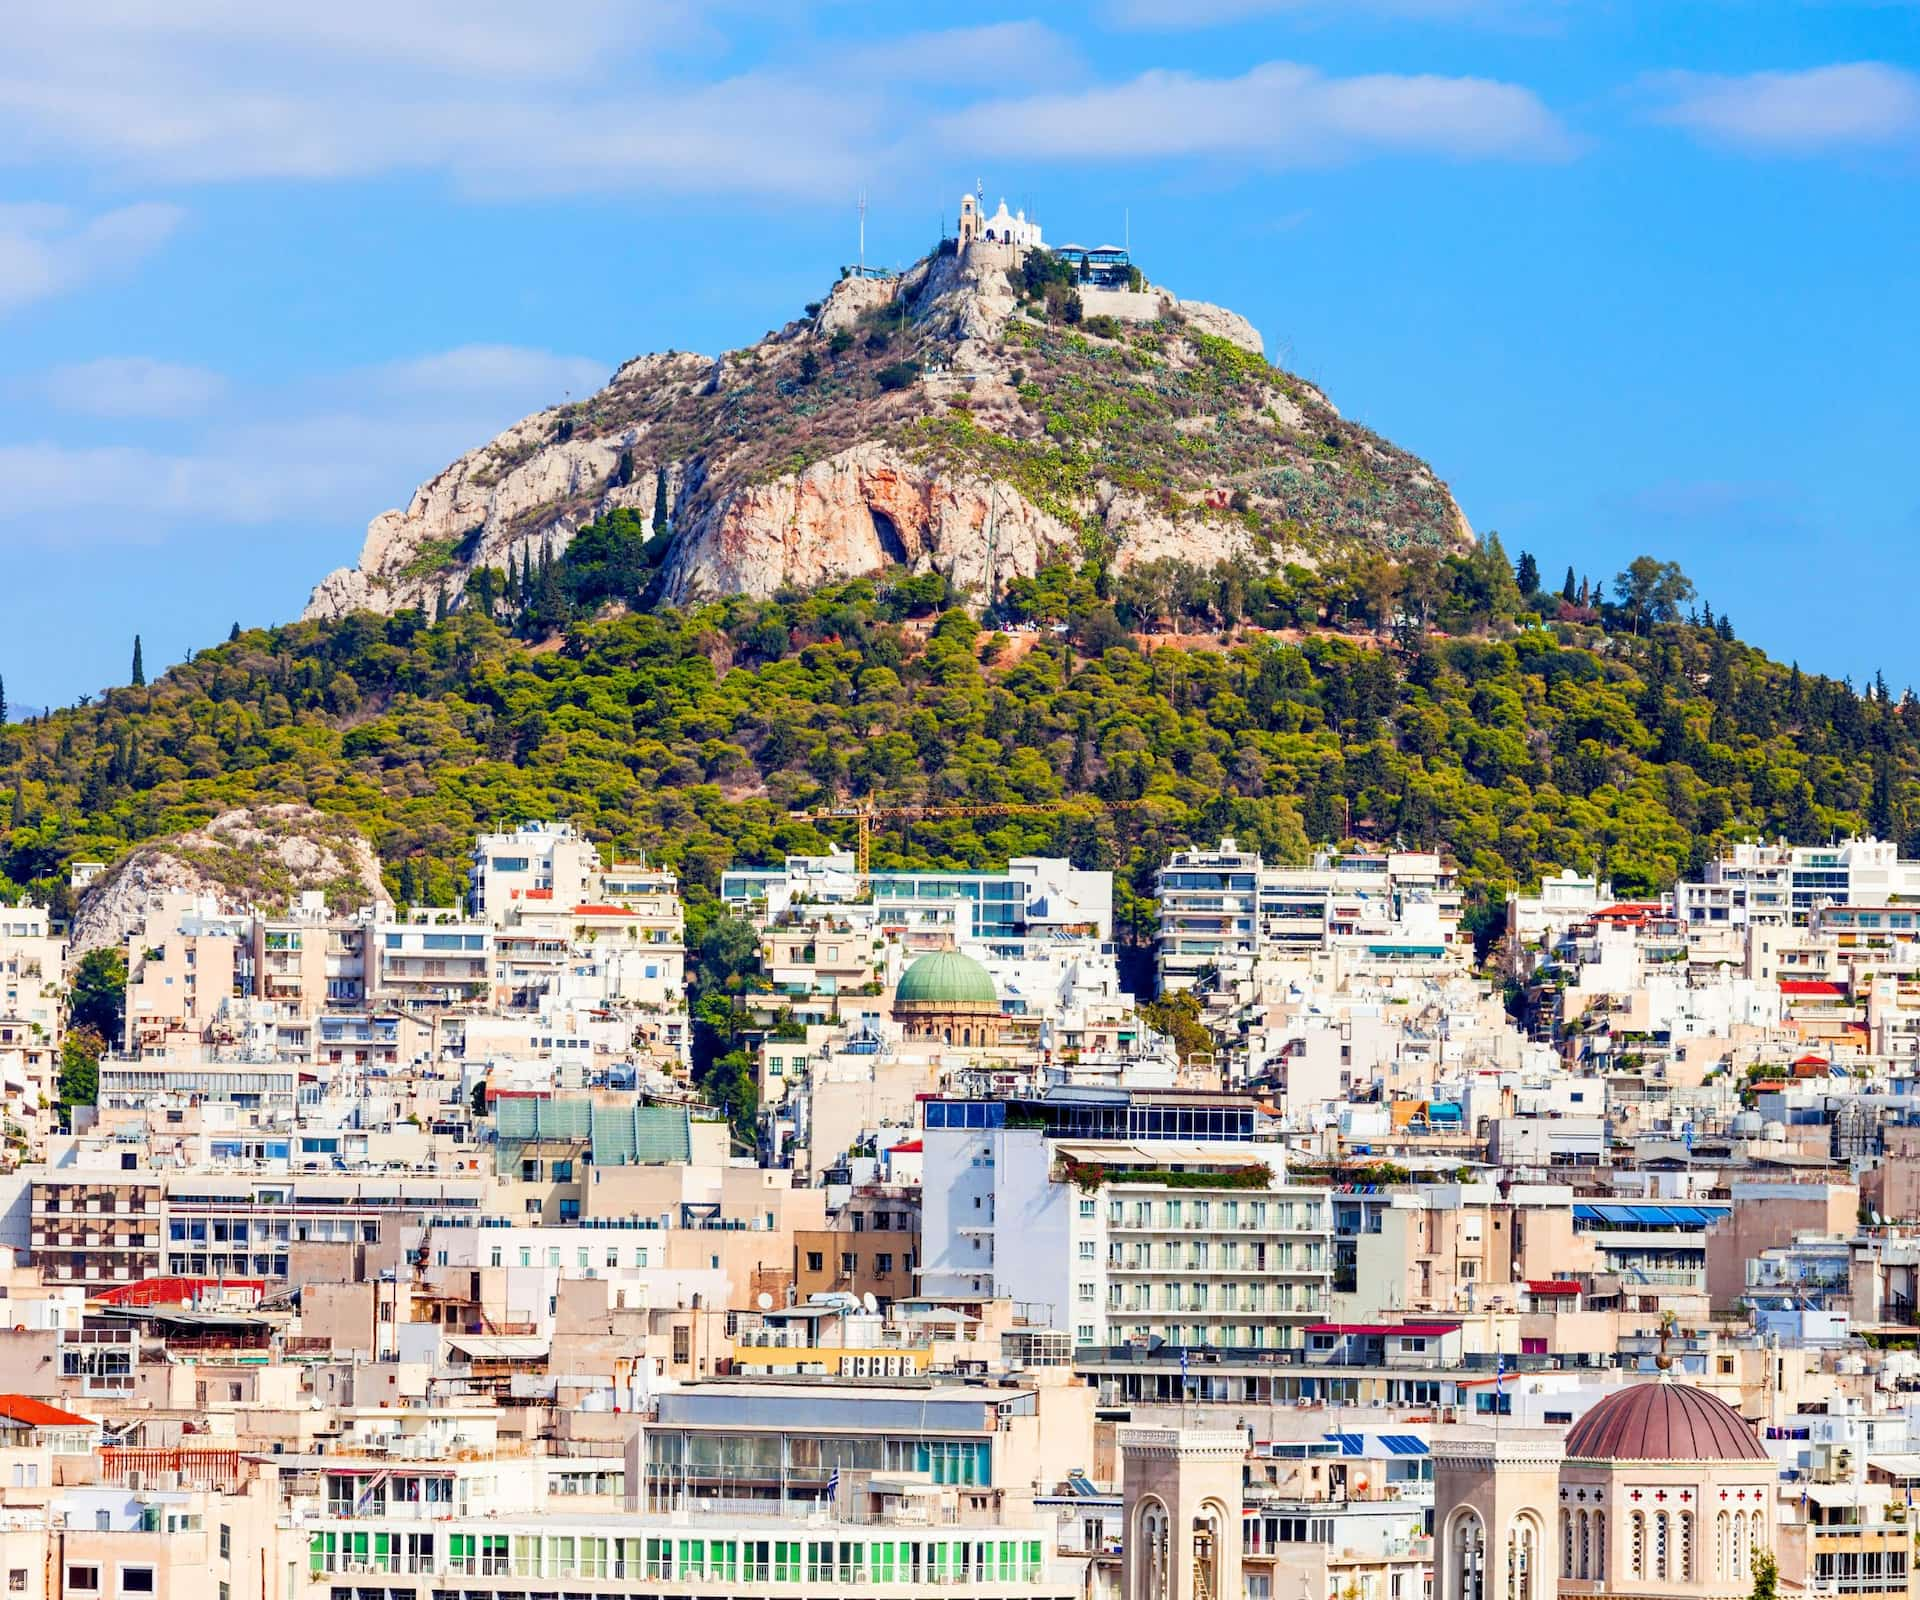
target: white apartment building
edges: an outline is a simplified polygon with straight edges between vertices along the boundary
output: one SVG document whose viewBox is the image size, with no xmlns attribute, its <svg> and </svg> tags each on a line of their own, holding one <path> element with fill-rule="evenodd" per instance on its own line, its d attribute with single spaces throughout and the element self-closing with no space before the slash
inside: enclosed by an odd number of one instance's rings
<svg viewBox="0 0 1920 1600">
<path fill-rule="evenodd" d="M 43 906 L 19 905 L 0 908 L 0 1099 L 10 1116 L 29 1114 L 43 1100 L 52 1100 L 65 1026 L 65 942 L 51 930 L 49 913 Z"/>
<path fill-rule="evenodd" d="M 922 1291 L 927 1298 L 1003 1297 L 1026 1307 L 1029 1316 L 1070 1332 L 1077 1347 L 1105 1347 L 1158 1340 L 1174 1346 L 1279 1349 L 1300 1346 L 1303 1327 L 1326 1316 L 1332 1269 L 1330 1222 L 1326 1189 L 1286 1184 L 1280 1145 L 1234 1136 L 1245 1126 L 1226 1096 L 1187 1096 L 1199 1138 L 1078 1138 L 1053 1132 L 1128 1101 L 1125 1091 L 1091 1091 L 1010 1107 L 998 1102 L 943 1101 L 923 1134 Z M 1158 1110 L 1177 1115 L 1172 1095 Z"/>
<path fill-rule="evenodd" d="M 731 869 L 722 875 L 721 896 L 733 912 L 767 922 L 778 921 L 798 904 L 859 905 L 878 928 L 891 936 L 943 943 L 1070 934 L 1112 939 L 1112 880 L 1110 872 L 1075 869 L 1064 857 L 1015 857 L 1003 871 L 873 871 L 862 880 L 855 856 L 841 852 L 823 856 L 787 856 L 779 866 Z"/>
<path fill-rule="evenodd" d="M 1816 909 L 1822 905 L 1920 903 L 1920 861 L 1901 860 L 1896 843 L 1868 837 L 1849 839 L 1833 845 L 1799 846 L 1778 842 L 1743 842 L 1708 866 L 1701 881 L 1676 884 L 1675 905 L 1682 920 L 1693 925 L 1805 926 Z"/>
<path fill-rule="evenodd" d="M 1464 960 L 1471 944 L 1459 927 L 1461 900 L 1455 868 L 1436 853 L 1318 851 L 1309 866 L 1270 865 L 1228 837 L 1212 848 L 1177 851 L 1155 877 L 1160 926 L 1155 955 L 1162 992 L 1190 988 L 1201 973 L 1213 968 L 1229 983 L 1251 978 L 1257 962 L 1300 960 L 1335 951 L 1355 969 L 1421 963 L 1444 966 Z"/>
<path fill-rule="evenodd" d="M 499 926 L 513 907 L 532 901 L 570 907 L 588 902 L 600 878 L 601 864 L 597 847 L 567 823 L 525 822 L 512 831 L 477 835 L 469 867 L 469 910 L 474 917 Z"/>
<path fill-rule="evenodd" d="M 495 928 L 486 921 L 464 921 L 453 911 L 420 909 L 409 913 L 405 920 L 379 923 L 374 930 L 375 997 L 385 1003 L 434 1008 L 466 1003 L 492 1003 L 495 960 Z"/>
</svg>

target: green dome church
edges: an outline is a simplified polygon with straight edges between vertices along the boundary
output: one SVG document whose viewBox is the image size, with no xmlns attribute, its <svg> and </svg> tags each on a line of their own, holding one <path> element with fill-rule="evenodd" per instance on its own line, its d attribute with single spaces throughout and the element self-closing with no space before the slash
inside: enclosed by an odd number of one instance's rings
<svg viewBox="0 0 1920 1600">
<path fill-rule="evenodd" d="M 998 1042 L 1002 1016 L 992 977 L 979 962 L 957 951 L 936 951 L 919 957 L 905 970 L 894 993 L 893 1012 L 909 1038 L 930 1039 L 950 1044 L 990 1045 Z"/>
</svg>

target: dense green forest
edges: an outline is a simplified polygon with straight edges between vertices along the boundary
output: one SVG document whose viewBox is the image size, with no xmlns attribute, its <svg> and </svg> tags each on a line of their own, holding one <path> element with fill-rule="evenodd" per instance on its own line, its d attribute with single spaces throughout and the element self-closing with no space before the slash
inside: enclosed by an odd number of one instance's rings
<svg viewBox="0 0 1920 1600">
<path fill-rule="evenodd" d="M 1464 554 L 1361 555 L 1317 570 L 1056 568 L 1010 584 L 982 625 L 937 576 L 898 575 L 764 601 L 739 597 L 682 611 L 626 610 L 646 594 L 664 541 L 625 512 L 554 558 L 486 577 L 450 615 L 370 616 L 241 633 L 145 684 L 0 730 L 1 890 L 63 900 L 70 859 L 106 859 L 239 804 L 297 799 L 354 820 L 377 846 L 396 894 L 444 903 L 455 895 L 473 831 L 526 818 L 572 818 L 615 847 L 677 866 L 698 901 L 727 864 L 822 848 L 830 839 L 787 813 L 831 798 L 933 803 L 1060 802 L 1043 814 L 917 821 L 876 830 L 877 863 L 981 863 L 1044 850 L 1117 872 L 1117 909 L 1129 939 L 1150 938 L 1152 872 L 1171 847 L 1228 833 L 1278 859 L 1339 838 L 1451 848 L 1485 922 L 1505 890 L 1551 865 L 1601 870 L 1626 894 L 1660 889 L 1726 838 L 1760 831 L 1805 840 L 1857 828 L 1905 839 L 1920 750 L 1920 704 L 1775 664 L 1701 612 L 1679 570 L 1644 558 L 1607 585 L 1579 577 L 1546 591 L 1532 556 L 1511 564 L 1495 538 Z"/>
</svg>

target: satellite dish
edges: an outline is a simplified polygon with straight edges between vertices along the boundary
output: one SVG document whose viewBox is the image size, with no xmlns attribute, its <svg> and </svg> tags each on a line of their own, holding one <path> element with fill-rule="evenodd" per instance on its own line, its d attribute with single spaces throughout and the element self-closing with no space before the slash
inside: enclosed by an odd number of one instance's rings
<svg viewBox="0 0 1920 1600">
<path fill-rule="evenodd" d="M 772 1309 L 774 1302 L 772 1295 L 765 1291 L 761 1291 L 756 1298 L 756 1306 L 763 1312 Z"/>
<path fill-rule="evenodd" d="M 870 1314 L 877 1313 L 878 1309 L 877 1299 L 871 1291 L 863 1293 L 862 1304 L 866 1312 Z"/>
</svg>

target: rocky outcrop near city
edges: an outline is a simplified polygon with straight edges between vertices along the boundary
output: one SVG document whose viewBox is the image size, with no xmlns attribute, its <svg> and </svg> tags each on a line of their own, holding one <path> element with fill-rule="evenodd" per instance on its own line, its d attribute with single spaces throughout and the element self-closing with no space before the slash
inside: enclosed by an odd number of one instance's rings
<svg viewBox="0 0 1920 1600">
<path fill-rule="evenodd" d="M 144 925 L 148 908 L 169 896 L 208 897 L 225 906 L 285 910 L 307 891 L 323 892 L 330 910 L 346 913 L 386 899 L 377 858 L 368 843 L 348 822 L 298 803 L 228 810 L 197 828 L 138 846 L 87 887 L 77 907 L 69 943 L 76 955 L 95 948 L 119 945 Z"/>
<path fill-rule="evenodd" d="M 307 617 L 454 605 L 474 573 L 489 566 L 508 574 L 560 552 L 583 525 L 624 507 L 644 518 L 667 546 L 647 599 L 679 603 L 734 592 L 762 595 L 901 566 L 941 572 L 983 597 L 1048 563 L 1098 556 L 1118 571 L 1144 560 L 1306 562 L 1340 546 L 1459 548 L 1473 535 L 1446 487 L 1424 463 L 1343 417 L 1317 388 L 1267 363 L 1260 334 L 1241 316 L 1145 282 L 1084 283 L 1047 253 L 979 241 L 935 253 L 898 277 L 844 276 L 818 304 L 753 345 L 712 358 L 674 351 L 628 361 L 597 394 L 526 418 L 422 484 L 406 507 L 373 519 L 357 565 L 331 573 L 312 591 Z"/>
</svg>

